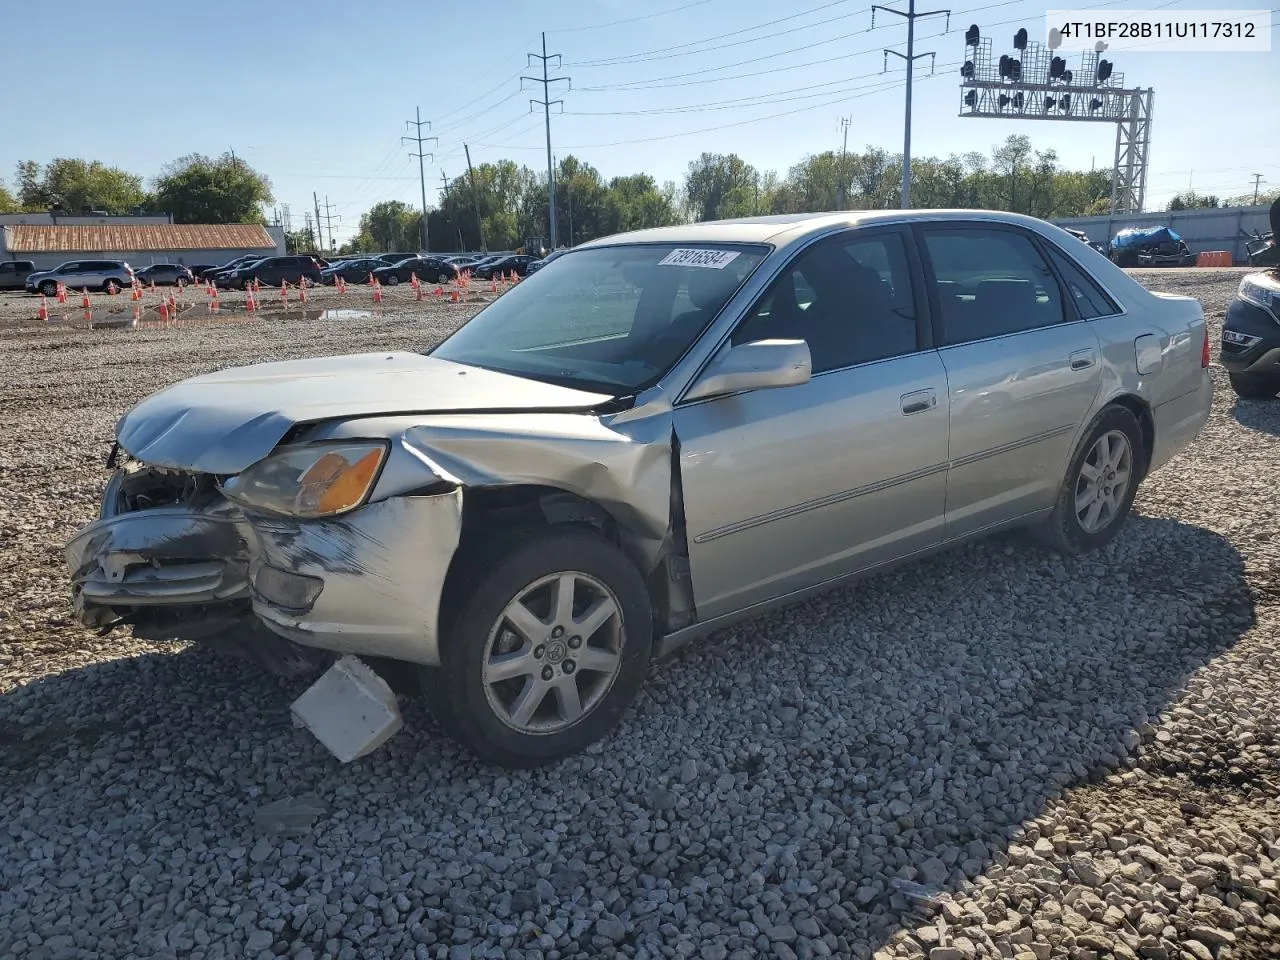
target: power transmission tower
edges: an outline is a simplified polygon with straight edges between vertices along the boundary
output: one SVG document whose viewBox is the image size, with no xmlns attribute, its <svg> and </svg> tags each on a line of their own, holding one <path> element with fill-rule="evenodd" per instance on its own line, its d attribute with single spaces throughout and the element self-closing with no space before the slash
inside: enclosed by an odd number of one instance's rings
<svg viewBox="0 0 1280 960">
<path fill-rule="evenodd" d="M 290 204 L 284 202 L 281 206 L 282 223 L 286 233 L 292 232 L 291 217 Z"/>
<path fill-rule="evenodd" d="M 323 239 L 320 230 L 321 219 L 319 209 L 319 204 L 317 194 L 313 190 L 313 201 L 315 217 L 315 229 L 316 229 L 314 241 L 317 250 L 323 249 Z"/>
<path fill-rule="evenodd" d="M 469 145 L 464 144 L 464 149 L 466 157 L 473 197 L 473 202 L 477 219 L 477 224 L 480 242 L 480 248 L 482 253 L 487 252 L 484 236 L 483 226 L 474 173 L 469 153 Z"/>
<path fill-rule="evenodd" d="M 1260 183 L 1264 178 L 1262 174 L 1256 173 L 1253 176 L 1255 180 L 1253 204 L 1257 206 Z"/>
<path fill-rule="evenodd" d="M 949 22 L 950 10 L 938 10 L 925 12 L 916 12 L 915 0 L 908 0 L 908 11 L 904 12 L 893 8 L 876 5 L 872 5 L 872 26 L 874 26 L 875 11 L 880 10 L 900 16 L 907 20 L 908 26 L 907 51 L 905 55 L 889 48 L 884 50 L 886 70 L 888 55 L 895 55 L 906 62 L 906 83 L 903 164 L 901 195 L 901 208 L 908 209 L 910 205 L 910 154 L 911 142 L 913 69 L 915 60 L 926 57 L 931 57 L 931 65 L 936 62 L 936 52 L 930 52 L 918 54 L 914 53 L 914 26 L 917 19 L 941 15 L 945 15 L 947 19 L 946 31 L 949 31 Z"/>
<path fill-rule="evenodd" d="M 843 134 L 840 162 L 838 171 L 839 181 L 837 193 L 837 210 L 843 210 L 845 205 L 847 176 L 846 175 L 846 162 L 848 129 L 851 122 L 851 117 L 841 117 L 840 122 Z"/>
<path fill-rule="evenodd" d="M 449 181 L 447 175 L 443 169 L 441 169 L 441 179 L 442 185 L 440 189 L 441 197 L 441 202 L 443 203 L 444 198 L 447 193 L 449 185 Z"/>
<path fill-rule="evenodd" d="M 569 82 L 569 77 L 549 77 L 548 72 L 549 61 L 554 58 L 557 62 L 557 70 L 561 65 L 560 54 L 548 55 L 546 51 L 545 31 L 542 35 L 542 54 L 528 54 L 530 66 L 535 59 L 542 62 L 542 78 L 521 76 L 521 90 L 525 80 L 542 85 L 543 95 L 542 100 L 530 99 L 531 111 L 535 105 L 543 105 L 546 134 L 548 177 L 550 246 L 553 251 L 557 248 L 557 239 L 555 189 L 550 128 L 550 106 L 559 104 L 563 110 L 563 100 L 550 100 L 550 84 L 562 81 Z"/>
<path fill-rule="evenodd" d="M 304 234 L 306 235 L 308 242 L 314 246 L 318 246 L 315 240 L 315 232 L 313 231 L 312 214 L 309 212 L 304 212 Z"/>
<path fill-rule="evenodd" d="M 407 140 L 415 143 L 418 148 L 417 152 L 410 152 L 410 156 L 416 156 L 419 160 L 422 213 L 422 225 L 421 234 L 424 253 L 429 253 L 429 241 L 425 184 L 424 159 L 434 159 L 432 154 L 422 152 L 422 145 L 429 140 L 438 144 L 438 138 L 433 136 L 423 137 L 420 130 L 425 126 L 430 129 L 431 125 L 430 121 L 420 121 L 420 108 L 415 108 L 415 120 L 406 121 L 406 125 L 415 125 L 415 136 L 401 136 L 402 143 Z"/>
<path fill-rule="evenodd" d="M 328 235 L 329 245 L 330 252 L 336 249 L 333 238 L 332 229 L 332 222 L 333 216 L 329 210 L 336 209 L 337 205 L 329 203 L 326 194 L 326 202 L 322 205 L 325 211 L 325 222 Z M 336 217 L 341 223 L 341 216 Z"/>
</svg>

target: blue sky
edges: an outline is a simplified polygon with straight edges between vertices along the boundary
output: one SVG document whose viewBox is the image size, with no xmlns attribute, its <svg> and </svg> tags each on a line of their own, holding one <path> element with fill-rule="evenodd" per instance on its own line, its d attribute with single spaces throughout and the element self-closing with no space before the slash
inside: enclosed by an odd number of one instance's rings
<svg viewBox="0 0 1280 960">
<path fill-rule="evenodd" d="M 315 191 L 340 212 L 339 240 L 353 232 L 362 211 L 383 198 L 419 203 L 417 164 L 399 138 L 417 106 L 439 140 L 427 170 L 428 202 L 436 199 L 442 170 L 452 177 L 465 171 L 464 141 L 476 162 L 507 157 L 545 171 L 545 143 L 540 113 L 531 115 L 528 99 L 541 91 L 518 79 L 545 29 L 549 52 L 562 54 L 564 114 L 552 117 L 553 150 L 591 162 L 605 177 L 641 171 L 677 181 L 699 151 L 736 152 L 761 169 L 785 170 L 806 154 L 840 147 L 840 116 L 850 116 L 849 148 L 901 149 L 903 85 L 898 64 L 882 76 L 883 46 L 904 49 L 906 29 L 900 18 L 871 13 L 865 0 L 645 0 L 560 0 L 443 4 L 397 0 L 220 0 L 215 4 L 174 4 L 148 0 L 46 0 L 44 4 L 4 3 L 6 75 L 30 83 L 0 127 L 0 176 L 11 184 L 16 161 L 71 156 L 92 157 L 152 177 L 164 163 L 186 152 L 217 154 L 229 149 L 272 179 L 277 201 L 289 204 L 297 226 Z M 1225 194 L 1246 192 L 1257 172 L 1268 186 L 1280 186 L 1280 105 L 1273 93 L 1280 70 L 1280 30 L 1273 26 L 1271 53 L 1125 53 L 1113 57 L 1128 85 L 1156 88 L 1148 205 L 1158 208 L 1180 188 Z M 960 119 L 957 68 L 971 21 L 1002 42 L 1022 25 L 1037 39 L 1048 7 L 1178 11 L 1249 8 L 1248 0 L 1040 3 L 1023 0 L 954 0 L 950 34 L 942 17 L 918 23 L 917 51 L 937 51 L 937 76 L 922 60 L 915 89 L 914 156 L 985 151 L 1012 133 L 1026 133 L 1037 148 L 1053 148 L 1068 167 L 1110 166 L 1115 145 L 1112 125 Z M 67 43 L 55 53 L 41 42 L 17 43 L 14 38 L 41 36 L 52 22 L 65 24 Z M 103 14 L 123 29 L 108 43 L 76 36 L 100 37 Z M 1253 0 L 1252 6 L 1280 12 L 1280 0 Z"/>
</svg>

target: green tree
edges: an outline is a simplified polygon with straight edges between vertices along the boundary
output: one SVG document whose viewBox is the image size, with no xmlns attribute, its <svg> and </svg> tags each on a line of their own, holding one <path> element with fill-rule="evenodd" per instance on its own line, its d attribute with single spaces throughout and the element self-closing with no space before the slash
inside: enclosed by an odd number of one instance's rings
<svg viewBox="0 0 1280 960">
<path fill-rule="evenodd" d="M 1217 196 L 1200 194 L 1193 190 L 1188 190 L 1173 196 L 1167 206 L 1167 211 L 1173 211 L 1204 208 L 1216 208 L 1222 205 Z"/>
<path fill-rule="evenodd" d="M 95 210 L 104 210 L 110 214 L 125 214 L 145 204 L 147 198 L 142 185 L 142 178 L 115 167 L 106 166 L 100 162 L 57 157 L 42 168 L 36 161 L 22 161 L 17 166 L 18 201 L 23 208 L 30 211 L 52 210 L 70 214 L 77 214 Z"/>
<path fill-rule="evenodd" d="M 697 160 L 691 162 L 684 183 L 685 209 L 693 221 L 704 221 L 749 215 L 754 212 L 757 197 L 758 175 L 756 169 L 735 154 L 713 154 L 704 152 Z"/>
<path fill-rule="evenodd" d="M 673 196 L 659 186 L 650 175 L 642 173 L 612 178 L 608 186 L 605 199 L 606 216 L 603 234 L 665 226 L 679 222 Z"/>
<path fill-rule="evenodd" d="M 19 205 L 17 199 L 9 191 L 2 181 L 0 181 L 0 214 L 7 213 L 14 213 L 19 211 Z"/>
<path fill-rule="evenodd" d="M 154 182 L 156 203 L 159 209 L 173 215 L 176 223 L 265 223 L 262 205 L 273 201 L 270 180 L 251 168 L 243 161 L 227 152 L 215 160 L 200 154 L 188 154 L 168 164 Z"/>
<path fill-rule="evenodd" d="M 1270 190 L 1260 190 L 1256 196 L 1252 190 L 1246 193 L 1230 196 L 1222 200 L 1222 205 L 1226 207 L 1259 205 L 1268 206 L 1280 198 L 1280 188 Z"/>
<path fill-rule="evenodd" d="M 416 250 L 421 246 L 419 233 L 421 216 L 406 203 L 399 201 L 384 201 L 374 205 L 361 217 L 359 236 L 368 238 L 371 250 L 386 251 Z"/>
</svg>

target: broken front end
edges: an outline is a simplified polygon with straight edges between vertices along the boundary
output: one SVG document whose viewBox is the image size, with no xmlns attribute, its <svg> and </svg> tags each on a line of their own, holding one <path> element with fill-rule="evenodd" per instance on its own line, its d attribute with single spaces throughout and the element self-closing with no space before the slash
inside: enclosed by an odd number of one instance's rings
<svg viewBox="0 0 1280 960">
<path fill-rule="evenodd" d="M 75 612 L 83 624 L 103 629 L 126 624 L 143 639 L 201 641 L 251 656 L 279 673 L 298 674 L 333 660 L 332 653 L 364 654 L 427 664 L 438 663 L 437 616 L 444 580 L 461 531 L 461 490 L 454 488 L 428 495 L 391 497 L 333 517 L 293 517 L 249 508 L 228 496 L 230 478 L 158 467 L 135 461 L 117 465 L 103 496 L 99 519 L 77 533 L 66 548 Z M 333 474 L 340 451 L 305 445 L 293 448 L 294 463 L 276 457 L 276 470 L 321 469 Z M 259 488 L 270 488 L 270 478 L 258 478 Z"/>
</svg>

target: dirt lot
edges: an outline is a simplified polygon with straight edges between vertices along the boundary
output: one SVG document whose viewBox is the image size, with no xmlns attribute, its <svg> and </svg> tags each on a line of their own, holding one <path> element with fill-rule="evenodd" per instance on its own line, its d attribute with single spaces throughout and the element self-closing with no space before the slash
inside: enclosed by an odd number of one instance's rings
<svg viewBox="0 0 1280 960">
<path fill-rule="evenodd" d="M 70 619 L 61 544 L 95 513 L 114 421 L 131 405 L 168 382 L 233 364 L 365 350 L 427 348 L 474 311 L 476 303 L 416 302 L 410 289 L 385 290 L 380 310 L 366 287 L 323 292 L 284 313 L 276 291 L 256 318 L 237 310 L 244 295 L 223 293 L 217 317 L 198 292 L 167 326 L 154 321 L 157 295 L 132 327 L 84 329 L 108 320 L 132 323 L 134 303 L 94 294 L 91 319 L 73 302 L 36 321 L 37 297 L 0 296 L 0 957 L 441 957 L 745 957 L 1126 958 L 1210 960 L 1280 956 L 1280 611 L 1276 563 L 1280 548 L 1280 402 L 1237 402 L 1218 367 L 1213 415 L 1196 445 L 1146 482 L 1124 533 L 1100 554 L 1063 561 L 1012 536 L 956 551 L 719 634 L 653 671 L 646 691 L 615 737 L 551 770 L 516 775 L 482 767 L 450 745 L 411 698 L 403 700 L 407 729 L 376 754 L 343 768 L 288 720 L 287 704 L 302 688 L 199 649 L 139 643 L 120 630 L 98 637 Z M 1148 285 L 1200 297 L 1217 331 L 1240 271 L 1135 271 Z M 305 797 L 314 821 L 294 837 L 267 827 L 267 804 Z M 925 884 L 945 901 L 921 913 L 900 887 L 903 880 Z"/>
</svg>

